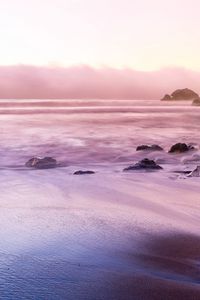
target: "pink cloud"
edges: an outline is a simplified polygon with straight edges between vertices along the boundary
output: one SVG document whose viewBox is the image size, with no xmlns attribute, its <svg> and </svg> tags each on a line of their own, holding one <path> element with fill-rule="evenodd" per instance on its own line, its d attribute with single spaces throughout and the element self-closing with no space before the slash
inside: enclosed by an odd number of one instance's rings
<svg viewBox="0 0 200 300">
<path fill-rule="evenodd" d="M 4 66 L 0 67 L 0 98 L 53 98 L 97 98 L 120 99 L 160 99 L 166 93 L 171 93 L 174 89 L 188 87 L 200 93 L 200 72 L 193 71 L 179 68 L 168 68 L 157 71 L 149 72 L 144 72 L 127 69 L 120 70 L 111 68 L 96 69 L 86 66 L 81 66 L 64 68 L 58 67 L 45 67 L 23 66 Z"/>
</svg>

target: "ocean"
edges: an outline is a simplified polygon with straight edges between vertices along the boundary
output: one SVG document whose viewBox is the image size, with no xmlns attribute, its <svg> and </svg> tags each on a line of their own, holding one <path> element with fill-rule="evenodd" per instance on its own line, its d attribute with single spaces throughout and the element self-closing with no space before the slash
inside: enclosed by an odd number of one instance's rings
<svg viewBox="0 0 200 300">
<path fill-rule="evenodd" d="M 165 147 L 169 147 L 171 143 L 182 141 L 198 143 L 200 137 L 199 124 L 199 108 L 191 106 L 191 103 L 185 102 L 171 103 L 158 101 L 112 100 L 1 100 L 0 105 L 0 167 L 18 168 L 23 166 L 25 161 L 30 157 L 34 155 L 45 156 L 53 156 L 63 163 L 71 164 L 111 162 L 131 160 L 137 146 L 141 144 L 158 143 Z"/>
<path fill-rule="evenodd" d="M 170 102 L 134 100 L 0 100 L 0 246 L 0 299 L 63 300 L 123 300 L 200 299 L 200 240 L 199 229 L 200 191 L 199 178 L 188 178 L 178 171 L 192 171 L 200 162 L 200 108 L 192 106 L 190 102 Z M 122 172 L 124 168 L 146 157 L 153 159 L 162 166 L 164 170 L 153 172 Z M 59 167 L 54 169 L 38 170 L 25 167 L 25 162 L 34 156 L 51 156 L 58 161 Z M 192 143 L 196 150 L 181 154 L 168 154 L 169 147 L 178 142 Z M 142 144 L 159 144 L 165 150 L 153 152 L 136 151 L 136 147 Z M 79 176 L 72 175 L 76 170 L 93 170 L 96 174 Z"/>
</svg>

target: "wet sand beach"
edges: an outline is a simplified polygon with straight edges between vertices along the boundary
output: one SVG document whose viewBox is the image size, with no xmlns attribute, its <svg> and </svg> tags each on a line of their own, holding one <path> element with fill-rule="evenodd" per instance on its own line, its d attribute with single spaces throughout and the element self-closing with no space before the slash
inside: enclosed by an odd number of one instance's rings
<svg viewBox="0 0 200 300">
<path fill-rule="evenodd" d="M 200 162 L 200 128 L 199 108 L 190 106 L 187 102 L 169 106 L 156 101 L 128 102 L 123 107 L 124 112 L 118 112 L 119 102 L 107 105 L 105 101 L 90 101 L 90 113 L 80 100 L 81 104 L 63 102 L 65 107 L 63 112 L 48 113 L 43 102 L 40 106 L 40 113 L 35 113 L 35 108 L 30 104 L 18 113 L 7 106 L 0 110 L 0 177 L 0 189 L 1 193 L 0 208 L 0 292 L 2 299 L 65 299 L 69 300 L 82 299 L 122 300 L 171 299 L 200 299 L 200 240 L 199 229 L 200 193 L 200 178 L 188 176 L 175 172 L 193 170 Z M 60 167 L 46 170 L 30 169 L 24 166 L 25 162 L 33 156 L 52 156 L 60 163 Z M 124 168 L 144 158 L 155 159 L 163 169 L 155 172 L 139 171 L 123 172 Z M 169 147 L 176 142 L 192 143 L 196 150 L 181 154 L 168 154 Z M 142 144 L 159 144 L 165 151 L 136 151 L 136 147 Z M 72 174 L 78 170 L 94 170 L 96 174 L 76 176 Z M 96 112 L 95 106 L 102 106 L 105 112 Z M 69 105 L 71 112 L 65 111 Z"/>
</svg>

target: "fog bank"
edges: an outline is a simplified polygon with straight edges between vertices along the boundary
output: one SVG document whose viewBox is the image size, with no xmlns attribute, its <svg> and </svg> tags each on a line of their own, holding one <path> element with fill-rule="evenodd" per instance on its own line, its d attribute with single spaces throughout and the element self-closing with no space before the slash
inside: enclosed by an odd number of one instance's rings
<svg viewBox="0 0 200 300">
<path fill-rule="evenodd" d="M 54 99 L 59 98 L 74 98 L 81 99 L 85 98 L 114 99 L 160 99 L 165 93 L 169 93 L 178 88 L 183 88 L 187 87 L 193 89 L 199 93 L 200 91 L 200 72 L 179 68 L 166 68 L 161 70 L 149 72 L 137 71 L 130 69 L 121 69 L 105 68 L 97 69 L 87 66 L 78 66 L 65 68 L 59 67 L 40 67 L 20 65 L 18 66 L 0 66 L 0 98 L 4 99 L 21 98 L 38 98 L 42 99 L 46 98 L 50 98 Z"/>
</svg>

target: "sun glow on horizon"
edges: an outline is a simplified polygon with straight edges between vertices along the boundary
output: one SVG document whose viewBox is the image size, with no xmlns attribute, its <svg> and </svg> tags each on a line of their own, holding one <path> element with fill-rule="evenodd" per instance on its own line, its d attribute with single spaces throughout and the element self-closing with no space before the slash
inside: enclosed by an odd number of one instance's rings
<svg viewBox="0 0 200 300">
<path fill-rule="evenodd" d="M 200 24 L 199 15 L 200 3 L 196 0 L 185 0 L 165 1 L 155 0 L 149 1 L 145 0 L 103 1 L 87 0 L 83 1 L 79 0 L 46 0 L 42 1 L 36 0 L 28 2 L 24 0 L 8 0 L 0 4 L 0 36 L 1 40 L 0 59 L 0 65 L 12 65 L 23 64 L 40 66 L 51 65 L 66 67 L 76 65 L 86 65 L 97 68 L 106 66 L 116 68 L 132 68 L 138 70 L 148 71 L 160 69 L 167 66 L 177 66 L 200 71 L 200 60 L 199 56 L 200 46 Z"/>
</svg>

